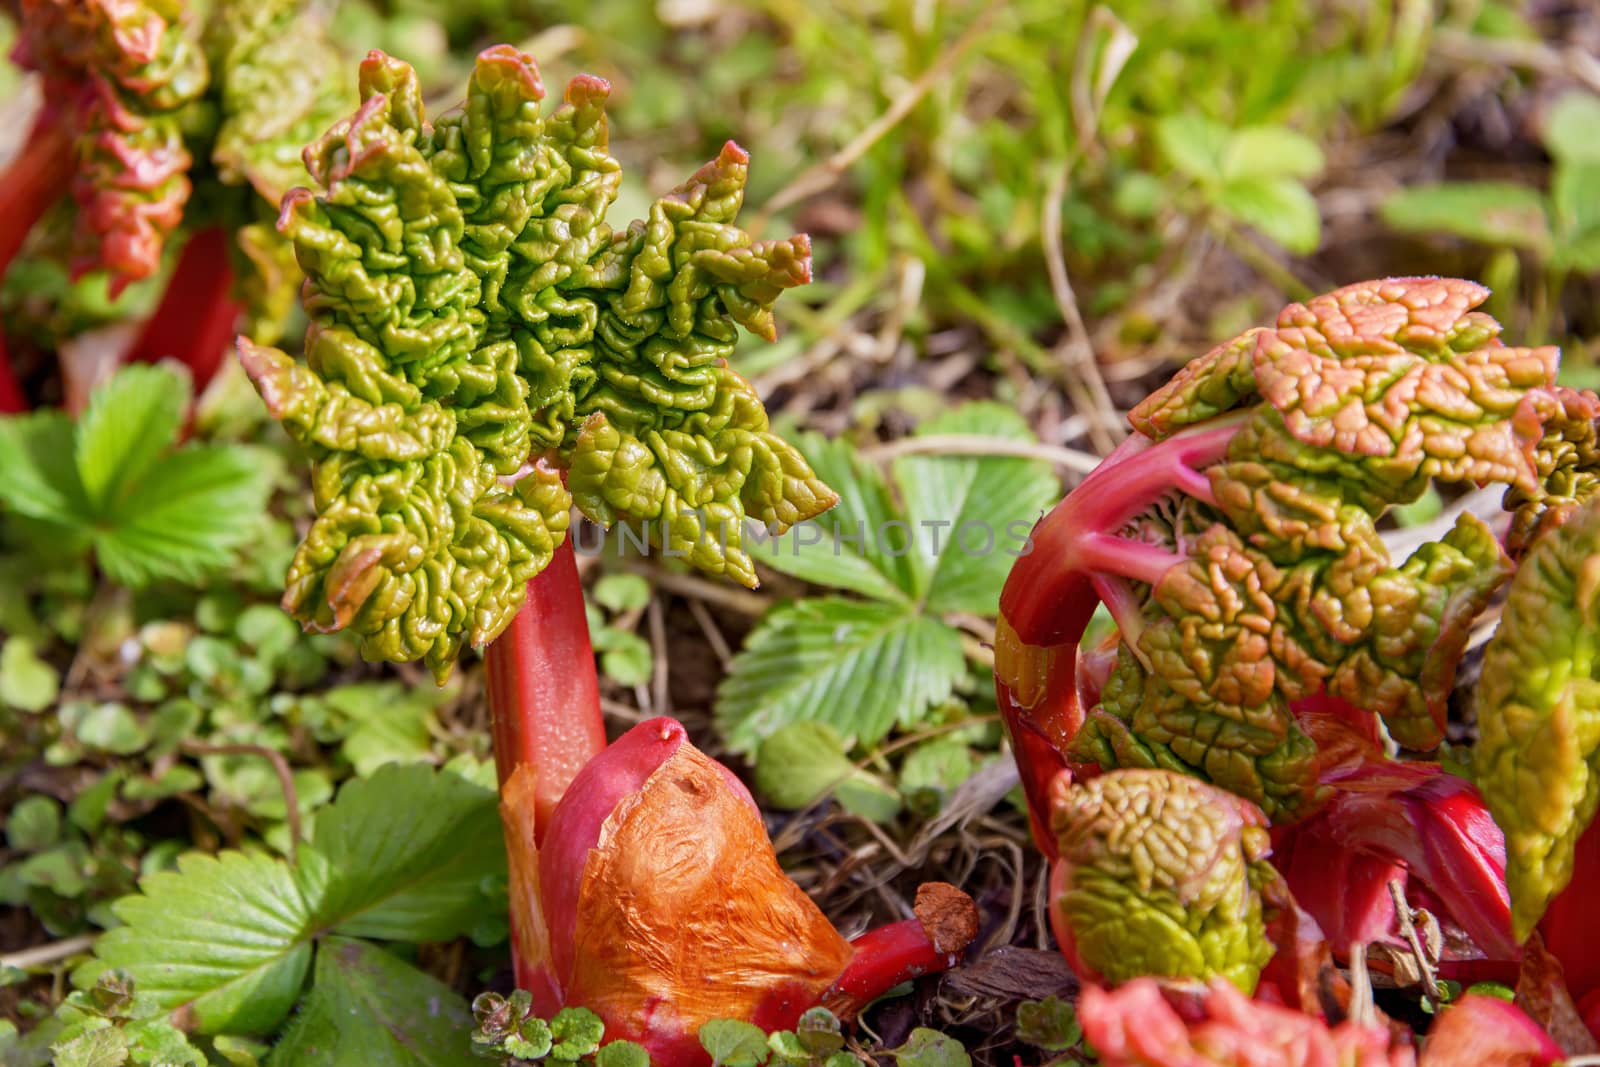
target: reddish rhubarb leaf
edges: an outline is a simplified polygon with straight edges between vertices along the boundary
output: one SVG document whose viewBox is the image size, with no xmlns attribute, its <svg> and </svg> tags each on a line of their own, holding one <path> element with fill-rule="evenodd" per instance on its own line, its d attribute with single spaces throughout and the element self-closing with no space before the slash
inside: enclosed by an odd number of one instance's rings
<svg viewBox="0 0 1600 1067">
<path fill-rule="evenodd" d="M 21 31 L 15 57 L 20 64 L 44 74 L 47 105 L 72 140 L 75 165 L 69 187 L 78 204 L 76 270 L 103 267 L 111 273 L 113 293 L 130 281 L 149 276 L 159 268 L 163 244 L 180 223 L 190 191 L 189 159 L 178 112 L 206 88 L 206 62 L 186 23 L 185 7 L 174 0 L 13 0 Z"/>
<path fill-rule="evenodd" d="M 1555 386 L 1556 350 L 1505 347 L 1491 318 L 1475 310 L 1488 292 L 1473 283 L 1446 279 L 1393 279 L 1354 285 L 1283 310 L 1273 328 L 1250 331 L 1193 362 L 1129 416 L 1137 431 L 1034 529 L 1035 552 L 1017 561 L 1002 596 L 995 669 L 1001 710 L 1019 755 L 1037 827 L 1047 802 L 1042 789 L 1055 768 L 1163 767 L 1201 776 L 1254 802 L 1280 823 L 1309 815 L 1326 798 L 1316 746 L 1297 721 L 1290 705 L 1323 693 L 1378 712 L 1401 744 L 1427 749 L 1441 740 L 1446 701 L 1472 623 L 1511 568 L 1489 528 L 1470 516 L 1404 561 L 1391 561 L 1375 525 L 1389 507 L 1416 499 L 1431 480 L 1505 483 L 1531 502 L 1551 498 L 1539 477 L 1558 466 L 1560 423 L 1572 422 Z M 1076 645 L 1097 602 L 1107 603 L 1122 635 L 1119 659 L 1095 706 L 1085 706 Z"/>
<path fill-rule="evenodd" d="M 1253 1001 L 1224 980 L 1214 979 L 1199 1004 L 1200 1019 L 1188 1023 L 1164 996 L 1160 985 L 1153 979 L 1139 979 L 1109 993 L 1093 985 L 1085 988 L 1077 1010 L 1086 1037 L 1098 1054 L 1101 1067 L 1413 1067 L 1416 1061 L 1411 1047 L 1395 1046 L 1387 1029 L 1347 1021 L 1331 1027 L 1317 1017 L 1277 1005 Z"/>
</svg>

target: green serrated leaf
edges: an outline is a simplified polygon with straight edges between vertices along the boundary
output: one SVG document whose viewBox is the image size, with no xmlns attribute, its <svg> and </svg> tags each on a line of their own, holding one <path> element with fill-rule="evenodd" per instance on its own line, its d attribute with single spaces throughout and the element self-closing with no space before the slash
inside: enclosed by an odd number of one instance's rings
<svg viewBox="0 0 1600 1067">
<path fill-rule="evenodd" d="M 137 365 L 121 368 L 111 379 L 95 389 L 77 429 L 75 455 L 79 476 L 90 504 L 98 513 L 107 513 L 136 487 L 162 454 L 176 439 L 191 394 L 187 377 L 167 366 Z"/>
<path fill-rule="evenodd" d="M 1221 177 L 1226 182 L 1248 177 L 1309 179 L 1320 174 L 1324 167 L 1324 156 L 1317 143 L 1302 134 L 1282 126 L 1251 126 L 1234 131 L 1228 139 L 1222 155 Z"/>
<path fill-rule="evenodd" d="M 895 460 L 894 477 L 915 532 L 911 557 L 917 592 L 929 613 L 965 612 L 988 617 L 996 612 L 1000 591 L 1015 560 L 1025 549 L 1030 531 L 1042 512 L 1060 496 L 1060 485 L 1048 464 L 1028 458 L 910 455 Z M 1030 443 L 1035 439 L 1025 420 L 1015 411 L 997 403 L 981 402 L 968 404 L 919 425 L 917 435 L 980 435 Z"/>
<path fill-rule="evenodd" d="M 367 777 L 346 781 L 333 804 L 319 812 L 310 848 L 303 849 L 297 879 L 309 902 L 315 925 L 347 935 L 413 941 L 446 940 L 469 933 L 485 910 L 499 905 L 484 898 L 483 884 L 505 877 L 505 859 L 495 791 L 454 773 L 416 764 L 389 764 Z"/>
<path fill-rule="evenodd" d="M 819 585 L 830 586 L 888 602 L 904 602 L 916 587 L 909 556 L 912 530 L 901 514 L 882 475 L 845 442 L 808 434 L 799 436 L 796 443 L 819 478 L 835 490 L 841 500 L 833 509 L 775 538 L 749 541 L 751 557 L 775 570 Z"/>
<path fill-rule="evenodd" d="M 120 504 L 93 538 L 100 562 L 112 579 L 135 587 L 163 577 L 194 582 L 232 561 L 234 551 L 256 532 L 270 486 L 247 448 L 218 446 L 191 446 L 159 459 L 140 483 L 138 492 Z"/>
<path fill-rule="evenodd" d="M 778 605 L 767 613 L 735 659 L 718 692 L 716 718 L 724 740 L 732 749 L 746 755 L 785 724 L 805 720 L 822 722 L 868 746 L 879 740 L 898 722 L 906 726 L 918 720 L 930 707 L 949 698 L 966 667 L 958 634 L 940 621 L 914 614 L 909 606 L 823 597 Z"/>
<path fill-rule="evenodd" d="M 1494 182 L 1460 182 L 1420 186 L 1401 190 L 1387 198 L 1380 207 L 1380 215 L 1389 226 L 1405 232 L 1450 234 L 1491 245 L 1501 245 L 1547 253 L 1552 244 L 1551 229 L 1546 214 L 1545 199 L 1539 191 L 1521 184 Z"/>
<path fill-rule="evenodd" d="M 807 720 L 788 723 L 760 744 L 756 758 L 756 784 L 758 792 L 775 808 L 790 810 L 803 809 L 831 791 L 846 809 L 875 821 L 887 821 L 897 815 L 901 807 L 898 793 L 873 775 L 857 768 L 846 755 L 843 742 L 833 727 L 821 722 Z"/>
<path fill-rule="evenodd" d="M 473 1067 L 482 1063 L 470 1050 L 472 1019 L 465 1000 L 444 984 L 377 947 L 357 940 L 328 936 L 318 948 L 312 990 L 268 1060 L 269 1067 L 342 1067 L 358 1063 L 366 1067 Z"/>
<path fill-rule="evenodd" d="M 39 521 L 71 528 L 92 520 L 93 513 L 73 462 L 74 430 L 71 420 L 62 412 L 51 411 L 22 415 L 0 417 L 0 504 L 17 513 Z"/>
<path fill-rule="evenodd" d="M 128 1062 L 129 1050 L 128 1037 L 119 1029 L 107 1026 L 85 1032 L 68 1041 L 52 1046 L 54 1054 L 53 1067 L 121 1067 Z"/>
<path fill-rule="evenodd" d="M 311 958 L 312 917 L 306 901 L 285 863 L 263 855 L 225 852 L 215 858 L 192 853 L 179 858 L 176 871 L 154 873 L 140 880 L 141 893 L 118 900 L 112 910 L 125 925 L 106 932 L 95 945 L 98 966 L 88 965 L 73 977 L 79 981 L 107 965 L 128 971 L 140 993 L 162 1009 L 176 1012 L 199 1033 L 265 1034 L 280 1024 L 298 996 Z"/>
<path fill-rule="evenodd" d="M 1256 229 L 1291 253 L 1306 255 L 1314 252 L 1320 243 L 1321 233 L 1320 214 L 1314 197 L 1298 179 L 1247 177 L 1228 180 L 1215 192 L 1215 205 L 1237 220 Z"/>
<path fill-rule="evenodd" d="M 59 693 L 59 675 L 55 668 L 38 656 L 34 642 L 27 638 L 13 636 L 0 647 L 0 702 L 23 711 L 39 712 L 55 703 Z"/>
<path fill-rule="evenodd" d="M 1232 133 L 1227 126 L 1207 117 L 1195 114 L 1165 115 L 1156 125 L 1156 143 L 1169 164 L 1188 177 L 1210 184 L 1222 181 L 1223 164 Z"/>
<path fill-rule="evenodd" d="M 698 1030 L 699 1042 L 712 1059 L 713 1067 L 758 1067 L 767 1060 L 769 1053 L 765 1032 L 759 1027 L 741 1020 L 714 1019 L 706 1022 Z"/>
</svg>

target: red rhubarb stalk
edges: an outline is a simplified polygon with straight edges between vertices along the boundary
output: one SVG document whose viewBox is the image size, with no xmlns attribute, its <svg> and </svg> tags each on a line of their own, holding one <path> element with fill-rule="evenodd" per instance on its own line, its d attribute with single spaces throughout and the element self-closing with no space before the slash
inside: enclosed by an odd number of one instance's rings
<svg viewBox="0 0 1600 1067">
<path fill-rule="evenodd" d="M 538 776 L 535 789 L 536 837 L 541 843 L 556 805 L 578 772 L 606 746 L 593 653 L 572 542 L 569 536 L 556 551 L 551 563 L 528 583 L 528 599 L 506 630 L 489 645 L 486 653 L 487 685 L 497 772 L 503 786 L 518 766 L 530 766 Z"/>
<path fill-rule="evenodd" d="M 128 357 L 130 362 L 153 363 L 165 358 L 174 358 L 189 368 L 196 395 L 202 392 L 215 374 L 234 336 L 234 327 L 241 310 L 229 294 L 234 276 L 228 258 L 229 235 L 222 227 L 210 227 L 194 234 L 185 245 L 159 306 L 143 328 Z"/>
<path fill-rule="evenodd" d="M 1117 537 L 1116 531 L 1145 509 L 1175 490 L 1210 503 L 1210 487 L 1202 468 L 1221 460 L 1247 415 L 1235 414 L 1212 420 L 1156 443 L 1141 434 L 1128 439 L 1032 530 L 1032 550 L 1015 564 L 1002 593 L 995 646 L 997 695 L 1002 716 L 1014 747 L 1039 846 L 1053 859 L 1055 844 L 1043 821 L 1048 805 L 1048 784 L 1067 764 L 1065 750 L 1084 719 L 1085 706 L 1078 679 L 1079 643 L 1098 603 L 1107 602 L 1125 636 L 1136 634 L 1139 623 L 1133 599 L 1121 595 L 1118 579 L 1152 583 L 1185 558 L 1177 552 Z"/>
<path fill-rule="evenodd" d="M 67 192 L 67 182 L 72 170 L 71 140 L 60 125 L 41 116 L 22 151 L 0 178 L 0 253 L 0 278 L 20 249 L 28 233 L 41 216 Z"/>
<path fill-rule="evenodd" d="M 977 912 L 970 898 L 946 883 L 927 883 L 919 888 L 914 909 L 916 917 L 870 930 L 850 941 L 852 957 L 842 973 L 820 999 L 820 1003 L 842 1018 L 853 1018 L 869 1004 L 902 983 L 928 974 L 946 971 L 958 962 L 962 952 L 977 935 Z"/>
</svg>

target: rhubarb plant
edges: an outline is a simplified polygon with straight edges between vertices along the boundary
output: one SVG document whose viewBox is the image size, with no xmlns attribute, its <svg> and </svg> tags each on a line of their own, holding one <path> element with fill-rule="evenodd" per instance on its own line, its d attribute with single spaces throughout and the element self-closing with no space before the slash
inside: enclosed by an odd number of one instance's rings
<svg viewBox="0 0 1600 1067">
<path fill-rule="evenodd" d="M 1446 535 L 1396 562 L 1377 533 L 1388 509 L 1416 500 L 1432 481 L 1507 485 L 1522 529 L 1534 529 L 1569 498 L 1547 475 L 1573 466 L 1585 422 L 1570 416 L 1594 401 L 1555 384 L 1557 350 L 1504 345 L 1496 322 L 1476 309 L 1488 292 L 1473 283 L 1446 279 L 1395 279 L 1356 284 L 1284 309 L 1273 327 L 1254 329 L 1198 358 L 1130 413 L 1136 432 L 1033 531 L 1034 552 L 1017 563 L 1003 592 L 995 661 L 998 691 L 1043 843 L 1048 781 L 1057 768 L 1161 767 L 1198 775 L 1255 803 L 1277 823 L 1304 818 L 1326 800 L 1316 746 L 1291 706 L 1322 694 L 1381 718 L 1391 737 L 1405 747 L 1430 750 L 1442 740 L 1447 697 L 1473 622 L 1511 571 L 1511 560 L 1486 524 L 1465 512 Z M 1112 649 L 1079 648 L 1086 623 L 1096 603 L 1105 602 L 1119 629 Z"/>
<path fill-rule="evenodd" d="M 271 226 L 281 195 L 307 179 L 299 150 L 347 106 L 341 56 L 327 36 L 324 17 L 302 0 L 217 3 L 201 14 L 171 0 L 17 0 L 8 6 L 19 23 L 18 61 L 43 76 L 45 101 L 24 151 L 6 174 L 5 221 L 0 227 L 0 275 L 20 251 L 30 232 L 69 186 L 76 202 L 76 231 L 68 255 L 74 277 L 93 271 L 114 297 L 130 283 L 167 274 L 163 295 L 122 357 L 142 363 L 172 356 L 188 365 L 199 389 L 209 381 L 243 313 L 245 329 L 267 341 L 276 337 L 292 309 L 300 278 L 288 245 Z M 8 373 L 1 399 L 14 411 L 27 406 L 19 386 Z M 55 252 L 48 241 L 34 241 L 29 254 L 47 258 Z M 136 316 L 149 305 L 122 309 Z M 84 301 L 67 291 L 68 304 Z"/>
<path fill-rule="evenodd" d="M 756 242 L 731 224 L 742 199 L 748 160 L 733 144 L 624 232 L 603 221 L 620 181 L 620 165 L 607 153 L 606 82 L 585 75 L 569 85 L 564 105 L 547 119 L 538 112 L 544 89 L 532 60 L 507 46 L 480 55 L 464 109 L 428 125 L 411 68 L 378 53 L 361 64 L 361 109 L 307 150 L 317 190 L 299 189 L 286 198 L 281 226 L 308 276 L 307 307 L 313 320 L 304 361 L 243 341 L 240 356 L 270 409 L 308 450 L 314 463 L 318 516 L 291 568 L 284 605 L 314 629 L 353 629 L 371 659 L 424 660 L 442 679 L 466 644 L 482 647 L 503 632 L 524 601 L 526 582 L 546 568 L 564 541 L 572 502 L 602 524 L 627 523 L 707 571 L 754 584 L 754 571 L 741 543 L 745 518 L 781 528 L 834 502 L 796 450 L 769 432 L 764 411 L 746 383 L 723 365 L 740 325 L 771 337 L 773 298 L 809 276 L 807 240 Z"/>
</svg>

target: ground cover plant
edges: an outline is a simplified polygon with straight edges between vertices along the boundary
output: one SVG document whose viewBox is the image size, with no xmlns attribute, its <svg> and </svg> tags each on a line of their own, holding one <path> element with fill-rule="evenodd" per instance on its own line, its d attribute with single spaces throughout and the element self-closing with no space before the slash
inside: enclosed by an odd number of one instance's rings
<svg viewBox="0 0 1600 1067">
<path fill-rule="evenodd" d="M 509 1063 L 889 1064 L 1586 1063 L 1600 1019 L 1600 976 L 1584 894 L 1596 871 L 1591 705 L 1594 265 L 1595 17 L 1580 4 L 870 4 L 210 4 L 44 0 L 7 7 L 4 325 L 0 482 L 0 1061 L 37 1064 Z"/>
</svg>

